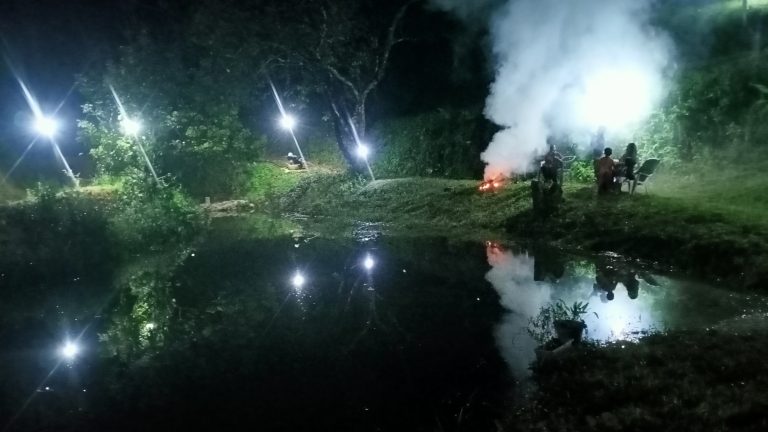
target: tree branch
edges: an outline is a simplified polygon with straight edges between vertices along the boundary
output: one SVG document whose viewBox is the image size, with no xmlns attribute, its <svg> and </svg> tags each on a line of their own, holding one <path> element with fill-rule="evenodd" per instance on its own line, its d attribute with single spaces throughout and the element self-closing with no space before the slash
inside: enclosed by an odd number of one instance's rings
<svg viewBox="0 0 768 432">
<path fill-rule="evenodd" d="M 316 57 L 320 58 L 320 53 L 322 48 L 325 43 L 325 39 L 327 34 L 328 28 L 327 24 L 328 20 L 327 12 L 325 7 L 321 7 L 321 13 L 323 17 L 323 21 L 322 28 L 319 41 L 317 46 L 315 49 L 315 53 Z"/>
<path fill-rule="evenodd" d="M 395 15 L 387 33 L 387 37 L 383 52 L 381 57 L 377 59 L 375 72 L 375 76 L 363 92 L 362 96 L 363 100 L 367 99 L 368 94 L 375 89 L 384 78 L 390 55 L 393 47 L 399 43 L 407 40 L 407 38 L 396 38 L 396 33 L 409 7 L 418 1 L 416 0 L 411 0 L 400 8 Z"/>
<path fill-rule="evenodd" d="M 360 94 L 358 90 L 354 84 L 350 80 L 345 77 L 334 67 L 325 63 L 324 67 L 337 79 L 346 86 L 350 88 L 356 99 L 360 100 Z"/>
</svg>

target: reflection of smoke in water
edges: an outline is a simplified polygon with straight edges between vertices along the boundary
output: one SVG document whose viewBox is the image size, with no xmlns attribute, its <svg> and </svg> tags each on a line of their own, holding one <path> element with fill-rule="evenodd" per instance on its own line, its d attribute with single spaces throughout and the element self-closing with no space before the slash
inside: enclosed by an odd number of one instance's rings
<svg viewBox="0 0 768 432">
<path fill-rule="evenodd" d="M 578 302 L 589 302 L 589 313 L 583 317 L 588 327 L 586 337 L 593 340 L 606 341 L 621 339 L 636 339 L 640 332 L 663 327 L 662 317 L 656 306 L 660 298 L 645 288 L 639 298 L 631 299 L 622 283 L 618 282 L 614 300 L 610 301 L 605 300 L 605 293 L 594 289 L 594 272 L 591 276 L 567 274 L 562 275 L 557 282 L 535 281 L 535 258 L 527 254 L 515 254 L 489 242 L 486 248 L 488 262 L 491 267 L 485 277 L 499 294 L 501 305 L 508 310 L 495 332 L 497 346 L 506 363 L 517 377 L 525 375 L 530 364 L 534 359 L 537 342 L 526 332 L 530 319 L 538 315 L 542 308 L 562 299 L 568 305 Z M 548 268 L 546 255 L 541 255 L 541 268 Z"/>
<path fill-rule="evenodd" d="M 534 357 L 534 350 L 537 344 L 526 331 L 529 319 L 537 315 L 541 307 L 547 304 L 551 297 L 551 287 L 547 284 L 534 282 L 534 259 L 527 255 L 520 255 L 516 256 L 490 244 L 487 248 L 488 263 L 493 267 L 486 275 L 486 279 L 491 283 L 498 293 L 502 304 L 508 311 L 496 330 L 496 342 L 502 356 L 510 368 L 518 377 L 524 375 Z"/>
</svg>

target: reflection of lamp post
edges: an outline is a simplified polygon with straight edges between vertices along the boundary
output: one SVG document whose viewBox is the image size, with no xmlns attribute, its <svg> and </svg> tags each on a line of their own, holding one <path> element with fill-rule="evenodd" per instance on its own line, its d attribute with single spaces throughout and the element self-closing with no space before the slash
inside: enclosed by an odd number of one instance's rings
<svg viewBox="0 0 768 432">
<path fill-rule="evenodd" d="M 357 154 L 360 158 L 364 160 L 365 164 L 370 175 L 372 180 L 375 181 L 375 178 L 371 168 L 368 161 L 368 157 L 370 153 L 369 147 L 362 143 L 358 143 L 358 146 L 356 150 Z"/>
<path fill-rule="evenodd" d="M 368 271 L 370 271 L 374 268 L 375 264 L 375 259 L 374 261 L 373 257 L 369 254 L 364 258 L 363 263 L 364 268 Z"/>
<path fill-rule="evenodd" d="M 286 112 L 283 105 L 276 88 L 271 80 L 268 81 L 272 90 L 275 101 L 281 114 L 281 118 L 279 122 L 282 128 L 288 130 L 291 135 L 300 157 L 307 171 L 309 170 L 309 165 L 304 156 L 294 131 L 297 122 L 295 118 Z"/>
<path fill-rule="evenodd" d="M 291 282 L 295 289 L 299 290 L 302 288 L 306 281 L 305 277 L 299 272 L 297 271 L 296 273 L 291 280 Z"/>
<path fill-rule="evenodd" d="M 161 185 L 160 181 L 154 168 L 150 161 L 146 152 L 141 143 L 141 139 L 139 135 L 142 129 L 142 125 L 140 121 L 132 119 L 125 114 L 121 113 L 122 118 L 120 124 L 123 134 L 128 137 L 134 139 L 153 177 L 158 185 Z"/>
<path fill-rule="evenodd" d="M 53 118 L 45 116 L 37 113 L 34 124 L 34 128 L 39 135 L 48 139 L 51 143 L 55 153 L 64 165 L 67 176 L 70 177 L 76 188 L 79 188 L 79 183 L 56 141 L 55 138 L 59 128 L 59 122 Z"/>
<path fill-rule="evenodd" d="M 76 357 L 80 350 L 79 346 L 77 344 L 70 341 L 68 341 L 60 348 L 60 353 L 63 358 L 67 360 L 72 360 Z"/>
</svg>

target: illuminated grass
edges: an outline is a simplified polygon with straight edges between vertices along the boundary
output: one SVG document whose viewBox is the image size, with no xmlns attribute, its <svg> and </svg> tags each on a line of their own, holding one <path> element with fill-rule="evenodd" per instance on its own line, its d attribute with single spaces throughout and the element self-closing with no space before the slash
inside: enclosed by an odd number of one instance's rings
<svg viewBox="0 0 768 432">
<path fill-rule="evenodd" d="M 365 225 L 390 235 L 431 235 L 478 239 L 505 238 L 555 243 L 567 248 L 577 248 L 595 252 L 610 251 L 655 262 L 662 266 L 676 266 L 709 276 L 733 278 L 734 286 L 759 287 L 768 280 L 768 220 L 759 216 L 762 210 L 746 205 L 757 200 L 757 195 L 747 195 L 723 205 L 720 200 L 729 189 L 725 184 L 717 191 L 701 190 L 700 200 L 693 195 L 682 198 L 671 187 L 661 194 L 663 182 L 651 183 L 649 194 L 641 193 L 631 197 L 626 195 L 597 198 L 593 184 L 566 184 L 564 203 L 557 214 L 545 219 L 532 213 L 529 182 L 508 186 L 498 193 L 482 194 L 477 191 L 478 181 L 413 178 L 380 181 L 372 183 L 337 175 L 308 177 L 283 198 L 283 212 L 299 216 L 312 229 L 339 236 L 352 235 L 359 226 Z M 760 191 L 760 184 L 754 184 L 753 193 Z"/>
</svg>

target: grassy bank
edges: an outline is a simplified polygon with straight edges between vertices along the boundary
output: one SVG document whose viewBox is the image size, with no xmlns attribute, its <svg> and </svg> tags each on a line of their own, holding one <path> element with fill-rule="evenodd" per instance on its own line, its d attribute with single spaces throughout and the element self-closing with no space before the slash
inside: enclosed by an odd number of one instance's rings
<svg viewBox="0 0 768 432">
<path fill-rule="evenodd" d="M 685 175 L 660 177 L 651 184 L 649 193 L 603 197 L 596 197 L 593 186 L 588 184 L 568 184 L 565 189 L 564 202 L 557 213 L 545 219 L 532 213 L 528 182 L 513 184 L 496 193 L 481 194 L 477 190 L 477 181 L 412 178 L 371 182 L 338 175 L 311 176 L 304 179 L 282 199 L 282 211 L 317 229 L 348 234 L 361 226 L 373 226 L 384 233 L 399 235 L 444 235 L 482 239 L 508 237 L 554 243 L 569 249 L 577 248 L 593 252 L 611 251 L 657 263 L 662 266 L 694 271 L 704 276 L 733 279 L 736 284 L 750 288 L 761 288 L 768 280 L 768 219 L 762 217 L 768 210 L 762 192 L 768 181 L 757 175 L 741 172 L 721 181 L 701 181 Z"/>
<path fill-rule="evenodd" d="M 330 227 L 340 233 L 347 233 L 362 225 L 374 225 L 384 233 L 395 235 L 444 235 L 479 238 L 495 237 L 503 234 L 504 222 L 510 214 L 524 210 L 528 204 L 526 188 L 520 187 L 511 187 L 494 194 L 479 194 L 477 190 L 478 181 L 472 180 L 451 180 L 431 178 L 409 178 L 385 180 L 370 182 L 364 179 L 339 175 L 309 176 L 282 199 L 282 210 L 303 220 L 315 229 L 326 230 Z"/>
<path fill-rule="evenodd" d="M 713 331 L 707 333 L 680 333 L 651 335 L 636 343 L 619 342 L 601 346 L 586 344 L 563 358 L 534 368 L 534 379 L 540 385 L 525 404 L 512 415 L 508 422 L 509 430 L 530 431 L 552 431 L 679 430 L 696 431 L 731 430 L 764 430 L 768 425 L 768 395 L 764 390 L 768 384 L 768 364 L 763 360 L 768 353 L 766 333 L 744 334 Z"/>
</svg>

